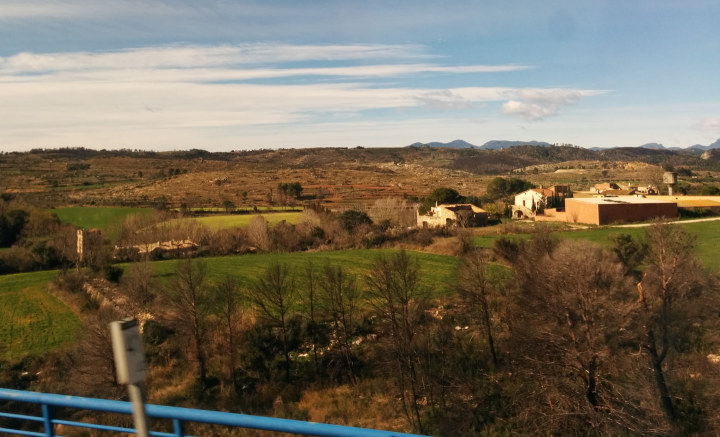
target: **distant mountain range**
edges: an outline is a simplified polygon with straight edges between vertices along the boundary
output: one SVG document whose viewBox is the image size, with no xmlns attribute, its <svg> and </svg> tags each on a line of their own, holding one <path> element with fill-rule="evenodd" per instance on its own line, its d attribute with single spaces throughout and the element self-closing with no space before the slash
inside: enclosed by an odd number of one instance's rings
<svg viewBox="0 0 720 437">
<path fill-rule="evenodd" d="M 412 144 L 407 147 L 418 147 L 427 146 L 435 148 L 461 148 L 485 150 L 497 150 L 505 148 L 529 145 L 532 146 L 541 146 L 546 147 L 551 145 L 550 143 L 538 141 L 520 141 L 492 140 L 485 143 L 481 146 L 476 146 L 465 141 L 459 139 L 447 143 L 437 142 L 424 143 L 418 142 Z M 698 144 L 686 148 L 674 147 L 666 147 L 659 143 L 649 143 L 638 146 L 639 148 L 661 150 L 677 151 L 688 150 L 694 150 L 705 151 L 713 149 L 720 149 L 720 139 L 711 144 L 706 146 Z M 613 148 L 606 148 L 594 147 L 589 150 L 596 151 L 600 151 L 612 149 Z"/>
<path fill-rule="evenodd" d="M 705 146 L 698 144 L 691 146 L 690 145 L 690 149 L 696 149 L 700 150 L 705 151 L 712 149 L 720 149 L 720 139 L 718 139 L 718 140 L 711 144 L 707 146 Z"/>
<path fill-rule="evenodd" d="M 486 150 L 497 150 L 505 148 L 529 145 L 534 146 L 550 146 L 551 143 L 534 141 L 516 141 L 494 140 L 487 142 L 481 146 L 475 146 L 463 140 L 455 140 L 447 143 L 437 142 L 423 143 L 417 142 L 410 145 L 409 147 L 421 147 L 425 145 L 435 148 L 464 148 Z"/>
<path fill-rule="evenodd" d="M 671 147 L 667 148 L 662 145 L 663 144 L 655 143 L 649 143 L 639 146 L 640 148 L 651 149 L 673 150 L 683 150 L 679 147 Z"/>
</svg>

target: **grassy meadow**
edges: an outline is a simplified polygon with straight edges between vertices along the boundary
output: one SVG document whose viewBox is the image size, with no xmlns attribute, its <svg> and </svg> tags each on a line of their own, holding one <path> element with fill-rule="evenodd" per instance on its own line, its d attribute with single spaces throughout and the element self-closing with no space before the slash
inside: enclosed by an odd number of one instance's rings
<svg viewBox="0 0 720 437">
<path fill-rule="evenodd" d="M 708 268 L 716 271 L 720 270 L 720 221 L 710 221 L 672 225 L 676 226 L 684 226 L 686 230 L 698 235 L 697 256 Z M 567 231 L 556 233 L 559 237 L 564 239 L 585 240 L 607 246 L 611 245 L 610 235 L 623 233 L 631 235 L 635 238 L 642 238 L 645 234 L 645 228 L 598 227 L 590 229 Z M 483 235 L 475 238 L 474 242 L 477 246 L 490 248 L 495 240 L 503 235 Z M 510 238 L 529 238 L 531 234 L 519 234 L 517 235 L 504 235 Z"/>
<path fill-rule="evenodd" d="M 26 355 L 40 355 L 74 342 L 81 323 L 77 316 L 59 299 L 49 293 L 46 286 L 58 275 L 57 270 L 0 276 L 0 358 L 14 360 Z M 219 281 L 227 275 L 234 276 L 243 286 L 258 278 L 268 266 L 275 262 L 286 263 L 298 280 L 307 262 L 311 260 L 319 271 L 326 262 L 344 267 L 348 272 L 357 276 L 358 286 L 363 287 L 362 276 L 371 266 L 378 255 L 398 252 L 389 250 L 346 250 L 329 252 L 247 255 L 224 257 L 206 258 L 209 269 L 209 281 Z M 433 296 L 439 296 L 453 292 L 453 281 L 459 260 L 455 257 L 415 252 L 409 253 L 420 262 L 423 284 Z M 154 262 L 156 273 L 162 282 L 167 282 L 173 277 L 177 264 L 176 260 Z"/>
<path fill-rule="evenodd" d="M 132 214 L 139 214 L 150 213 L 154 209 L 146 208 L 107 207 L 68 207 L 50 210 L 60 218 L 61 222 L 73 224 L 79 228 L 88 229 L 107 229 L 111 224 L 122 221 L 128 216 Z"/>
<path fill-rule="evenodd" d="M 339 251 L 300 253 L 244 255 L 225 257 L 206 258 L 209 270 L 209 280 L 218 281 L 229 275 L 235 277 L 241 284 L 246 285 L 261 276 L 267 267 L 276 262 L 286 264 L 299 281 L 302 273 L 307 263 L 311 261 L 319 272 L 327 261 L 335 266 L 342 266 L 347 272 L 358 276 L 358 285 L 363 285 L 361 276 L 368 271 L 377 257 L 383 254 L 388 255 L 395 254 L 397 250 L 343 250 Z M 434 296 L 444 295 L 452 292 L 455 274 L 459 260 L 455 257 L 418 252 L 408 252 L 413 257 L 417 257 L 420 264 L 423 284 L 430 292 Z M 174 274 L 177 264 L 175 260 L 155 262 L 156 274 L 165 281 L 169 280 Z"/>
<path fill-rule="evenodd" d="M 213 230 L 224 228 L 241 227 L 246 227 L 257 214 L 236 214 L 234 215 L 224 215 L 200 217 L 194 219 Z M 301 212 L 279 212 L 277 213 L 259 214 L 267 220 L 271 226 L 283 221 L 285 221 L 291 224 L 296 224 L 301 216 Z"/>
<path fill-rule="evenodd" d="M 16 359 L 26 355 L 39 355 L 74 342 L 80 324 L 79 320 L 61 300 L 48 293 L 47 286 L 57 275 L 57 271 L 48 271 L 0 276 L 0 357 L 7 359 Z"/>
</svg>

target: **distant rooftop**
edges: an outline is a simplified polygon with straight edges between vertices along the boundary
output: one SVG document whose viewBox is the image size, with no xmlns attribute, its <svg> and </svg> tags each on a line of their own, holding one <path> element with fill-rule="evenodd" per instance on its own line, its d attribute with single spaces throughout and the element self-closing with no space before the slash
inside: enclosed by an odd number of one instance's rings
<svg viewBox="0 0 720 437">
<path fill-rule="evenodd" d="M 593 204 L 662 204 L 675 203 L 677 202 L 672 202 L 641 197 L 623 196 L 624 197 L 594 198 L 569 198 L 565 201 L 574 201 Z"/>
</svg>

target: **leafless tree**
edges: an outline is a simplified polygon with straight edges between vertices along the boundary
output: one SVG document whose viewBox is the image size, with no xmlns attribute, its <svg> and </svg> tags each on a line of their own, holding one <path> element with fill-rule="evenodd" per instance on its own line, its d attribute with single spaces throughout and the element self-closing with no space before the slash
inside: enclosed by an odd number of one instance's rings
<svg viewBox="0 0 720 437">
<path fill-rule="evenodd" d="M 414 221 L 414 217 L 413 210 L 407 206 L 407 202 L 405 200 L 397 198 L 377 199 L 367 211 L 374 223 L 381 223 L 385 222 L 389 223 L 393 226 L 399 226 L 411 224 L 407 218 L 411 218 L 410 222 Z"/>
<path fill-rule="evenodd" d="M 321 278 L 320 285 L 324 293 L 325 311 L 333 320 L 338 342 L 343 354 L 347 371 L 348 380 L 353 384 L 357 383 L 354 367 L 352 350 L 352 336 L 357 322 L 356 318 L 360 309 L 360 298 L 354 275 L 349 274 L 340 266 L 333 266 L 328 263 L 324 266 Z"/>
<path fill-rule="evenodd" d="M 211 303 L 211 294 L 206 282 L 208 269 L 206 262 L 201 259 L 187 259 L 178 260 L 175 275 L 166 287 L 164 295 L 167 305 L 166 317 L 170 325 L 191 338 L 195 353 L 195 358 L 198 364 L 200 381 L 204 387 L 206 383 L 207 359 L 204 342 L 206 338 L 208 319 L 210 315 Z"/>
<path fill-rule="evenodd" d="M 635 307 L 632 297 L 632 283 L 624 274 L 624 268 L 613 255 L 601 248 L 585 242 L 564 241 L 548 254 L 526 260 L 516 272 L 519 278 L 520 293 L 513 319 L 513 333 L 516 340 L 516 352 L 521 360 L 524 372 L 538 382 L 550 408 L 547 412 L 549 429 L 574 429 L 579 432 L 589 425 L 593 433 L 600 435 L 617 425 L 628 430 L 637 431 L 648 424 L 637 407 L 637 399 L 627 399 L 618 377 L 623 374 L 623 359 L 627 356 L 622 349 L 631 339 L 632 315 Z"/>
<path fill-rule="evenodd" d="M 285 360 L 285 381 L 290 382 L 291 361 L 289 347 L 290 340 L 289 335 L 289 322 L 296 309 L 297 301 L 295 279 L 290 273 L 287 265 L 276 262 L 267 268 L 261 276 L 249 290 L 251 300 L 261 313 L 261 317 L 269 324 L 280 330 L 280 336 L 283 347 L 283 352 Z"/>
<path fill-rule="evenodd" d="M 471 223 L 474 213 L 469 210 L 460 210 L 456 212 L 456 223 L 458 227 L 463 228 L 469 227 L 473 223 Z"/>
<path fill-rule="evenodd" d="M 147 261 L 142 261 L 130 265 L 126 272 L 121 278 L 119 291 L 126 297 L 127 307 L 129 311 L 129 315 L 135 318 L 148 311 L 148 307 L 155 297 L 157 286 L 154 276 L 155 272 L 153 264 Z"/>
<path fill-rule="evenodd" d="M 233 383 L 234 392 L 238 393 L 239 389 L 236 372 L 236 339 L 239 329 L 239 325 L 242 320 L 243 300 L 243 295 L 235 280 L 231 276 L 226 276 L 223 280 L 217 283 L 212 290 L 213 294 L 213 305 L 219 317 L 221 326 L 223 330 L 227 347 L 227 362 L 228 372 Z"/>
<path fill-rule="evenodd" d="M 247 228 L 248 236 L 251 242 L 259 249 L 265 251 L 269 249 L 270 242 L 268 234 L 268 222 L 260 215 L 255 215 L 250 222 Z"/>
<path fill-rule="evenodd" d="M 473 250 L 463 258 L 459 272 L 458 290 L 468 306 L 472 316 L 485 331 L 488 347 L 494 367 L 498 367 L 498 360 L 495 348 L 495 340 L 493 334 L 493 315 L 492 307 L 496 304 L 498 291 L 492 282 L 488 270 L 488 263 L 485 254 L 479 250 Z"/>
<path fill-rule="evenodd" d="M 663 365 L 671 348 L 675 347 L 685 331 L 691 329 L 689 325 L 694 315 L 708 309 L 709 297 L 704 282 L 706 275 L 694 256 L 696 241 L 696 236 L 688 233 L 682 226 L 658 222 L 647 229 L 648 250 L 645 261 L 648 266 L 641 282 L 637 284 L 639 295 L 638 301 L 641 311 L 645 337 L 641 342 L 642 348 L 648 353 L 662 407 L 669 422 L 674 422 L 677 416 L 666 380 Z"/>
<path fill-rule="evenodd" d="M 424 315 L 424 305 L 427 295 L 420 282 L 420 269 L 417 259 L 412 259 L 404 250 L 391 257 L 380 255 L 364 278 L 371 298 L 369 303 L 375 308 L 387 327 L 391 338 L 391 350 L 395 360 L 397 379 L 406 413 L 409 422 L 422 433 L 423 428 L 418 405 L 420 393 L 418 369 L 419 365 L 416 341 L 420 323 Z M 406 393 L 409 388 L 411 397 L 406 400 Z"/>
<path fill-rule="evenodd" d="M 310 261 L 305 266 L 303 278 L 304 280 L 304 288 L 300 295 L 300 300 L 302 301 L 305 315 L 308 321 L 308 328 L 312 344 L 313 356 L 316 376 L 320 373 L 318 357 L 320 318 L 320 305 L 318 293 L 318 273 L 316 272 L 314 264 Z"/>
<path fill-rule="evenodd" d="M 68 354 L 70 362 L 75 374 L 74 386 L 78 394 L 86 396 L 117 396 L 121 392 L 118 383 L 109 324 L 114 321 L 118 320 L 122 317 L 110 306 L 105 306 L 83 320 L 83 324 L 78 344 L 74 351 Z"/>
</svg>

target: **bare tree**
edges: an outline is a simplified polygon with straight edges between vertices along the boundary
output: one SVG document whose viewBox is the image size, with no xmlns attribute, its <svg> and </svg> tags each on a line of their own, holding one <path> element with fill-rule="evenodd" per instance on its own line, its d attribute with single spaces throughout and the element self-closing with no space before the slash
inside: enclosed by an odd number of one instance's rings
<svg viewBox="0 0 720 437">
<path fill-rule="evenodd" d="M 584 430 L 588 424 L 594 433 L 599 434 L 614 421 L 626 429 L 638 430 L 640 417 L 635 401 L 625 399 L 617 376 L 622 374 L 623 358 L 622 348 L 631 338 L 633 304 L 631 292 L 633 283 L 624 275 L 624 268 L 613 255 L 598 247 L 585 242 L 564 241 L 555 249 L 539 258 L 526 251 L 522 256 L 529 257 L 517 270 L 520 293 L 513 317 L 513 330 L 517 353 L 523 365 L 523 372 L 537 381 L 551 409 L 554 424 L 548 423 L 548 428 Z M 614 417 L 609 423 L 606 417 Z"/>
<path fill-rule="evenodd" d="M 312 344 L 313 356 L 316 376 L 320 373 L 320 368 L 318 358 L 318 349 L 320 341 L 320 305 L 318 293 L 318 275 L 313 264 L 310 260 L 305 266 L 304 273 L 304 290 L 300 295 L 301 302 L 302 300 L 305 316 L 308 320 L 308 329 Z"/>
<path fill-rule="evenodd" d="M 491 307 L 497 299 L 497 291 L 489 277 L 487 260 L 485 254 L 479 250 L 473 250 L 464 257 L 459 272 L 459 280 L 458 291 L 464 299 L 469 307 L 473 317 L 484 329 L 493 365 L 497 369 L 498 360 L 495 348 L 495 340 L 493 334 L 493 320 Z"/>
<path fill-rule="evenodd" d="M 387 222 L 393 226 L 397 226 L 411 224 L 414 220 L 413 210 L 407 206 L 407 202 L 405 200 L 396 198 L 377 199 L 367 211 L 374 223 L 380 223 Z"/>
<path fill-rule="evenodd" d="M 290 382 L 291 361 L 289 347 L 290 342 L 289 323 L 291 317 L 295 311 L 297 302 L 295 279 L 290 273 L 287 265 L 276 262 L 267 268 L 264 273 L 254 284 L 249 291 L 249 295 L 256 307 L 260 310 L 261 316 L 266 322 L 280 330 L 280 336 L 283 348 L 283 353 L 285 360 L 285 381 Z"/>
<path fill-rule="evenodd" d="M 220 319 L 220 323 L 224 332 L 227 348 L 227 364 L 229 375 L 232 381 L 235 393 L 239 392 L 239 386 L 236 373 L 236 339 L 239 327 L 239 324 L 242 320 L 243 296 L 235 280 L 231 276 L 226 276 L 223 280 L 216 284 L 213 289 L 213 305 Z"/>
<path fill-rule="evenodd" d="M 114 321 L 119 320 L 121 316 L 110 306 L 105 306 L 83 320 L 83 325 L 78 344 L 73 352 L 68 355 L 72 367 L 75 372 L 74 383 L 73 385 L 78 394 L 86 396 L 118 396 L 120 389 L 118 383 L 109 324 Z"/>
<path fill-rule="evenodd" d="M 247 228 L 248 236 L 251 242 L 259 249 L 265 251 L 269 249 L 270 242 L 268 234 L 268 222 L 260 215 L 255 215 L 250 222 Z"/>
<path fill-rule="evenodd" d="M 666 359 L 671 348 L 677 345 L 676 340 L 682 336 L 682 332 L 690 328 L 689 324 L 693 314 L 707 309 L 709 305 L 704 305 L 703 301 L 708 302 L 707 292 L 703 293 L 703 283 L 705 276 L 702 267 L 695 259 L 694 254 L 697 237 L 689 233 L 681 226 L 658 222 L 647 229 L 648 252 L 645 259 L 648 266 L 642 281 L 637 285 L 645 337 L 641 342 L 642 348 L 648 353 L 662 407 L 669 422 L 674 422 L 677 416 L 663 369 L 663 363 Z"/>
<path fill-rule="evenodd" d="M 420 394 L 416 337 L 424 314 L 423 310 L 427 296 L 420 283 L 420 269 L 417 259 L 413 260 L 404 250 L 391 257 L 379 256 L 365 278 L 371 298 L 370 302 L 389 329 L 391 340 L 391 349 L 395 360 L 397 379 L 408 421 L 422 433 L 423 428 L 418 405 Z M 409 387 L 411 398 L 406 400 L 406 393 Z"/>
<path fill-rule="evenodd" d="M 356 280 L 354 275 L 347 274 L 341 266 L 333 266 L 328 263 L 324 266 L 320 284 L 325 296 L 326 313 L 332 316 L 339 345 L 342 351 L 347 371 L 348 380 L 353 384 L 357 383 L 354 367 L 353 356 L 351 349 L 352 345 L 352 336 L 357 322 L 356 319 L 360 306 L 359 291 L 356 285 Z"/>
<path fill-rule="evenodd" d="M 130 265 L 126 272 L 121 278 L 119 291 L 126 297 L 126 304 L 130 316 L 137 319 L 142 313 L 147 313 L 149 305 L 154 299 L 157 286 L 154 276 L 154 267 L 152 263 L 147 261 L 142 261 Z"/>
<path fill-rule="evenodd" d="M 474 216 L 474 212 L 471 210 L 460 210 L 456 212 L 456 223 L 458 227 L 463 228 L 469 227 L 472 223 L 472 220 Z"/>
<path fill-rule="evenodd" d="M 204 344 L 207 333 L 207 325 L 211 307 L 211 295 L 206 283 L 207 271 L 207 265 L 204 260 L 187 258 L 178 261 L 175 274 L 165 291 L 165 297 L 167 304 L 166 317 L 169 323 L 178 330 L 191 338 L 195 351 L 195 357 L 199 367 L 199 373 L 201 384 L 205 386 L 207 379 L 207 358 Z"/>
</svg>

